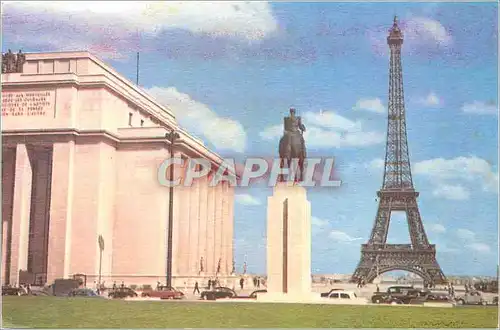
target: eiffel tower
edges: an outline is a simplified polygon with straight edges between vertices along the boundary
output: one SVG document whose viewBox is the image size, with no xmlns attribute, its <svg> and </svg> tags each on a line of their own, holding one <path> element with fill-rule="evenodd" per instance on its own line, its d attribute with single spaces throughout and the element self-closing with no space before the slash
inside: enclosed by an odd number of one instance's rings
<svg viewBox="0 0 500 330">
<path fill-rule="evenodd" d="M 429 243 L 420 215 L 417 200 L 419 193 L 414 190 L 412 179 L 407 140 L 402 71 L 401 56 L 401 50 L 403 42 L 403 36 L 396 17 L 387 39 L 390 51 L 388 122 L 384 176 L 382 189 L 377 192 L 379 203 L 378 210 L 369 241 L 361 246 L 361 259 L 352 277 L 353 282 L 362 279 L 367 283 L 371 283 L 379 274 L 394 270 L 404 270 L 419 275 L 427 283 L 439 284 L 444 283 L 446 279 L 436 259 L 436 250 L 435 245 Z M 386 244 L 391 214 L 392 211 L 406 211 L 411 244 Z"/>
</svg>

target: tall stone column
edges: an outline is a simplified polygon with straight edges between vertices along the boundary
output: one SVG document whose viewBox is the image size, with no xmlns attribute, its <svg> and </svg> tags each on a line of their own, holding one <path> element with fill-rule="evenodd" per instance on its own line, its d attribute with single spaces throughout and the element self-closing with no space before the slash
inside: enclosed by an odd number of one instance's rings
<svg viewBox="0 0 500 330">
<path fill-rule="evenodd" d="M 53 148 L 52 186 L 51 193 L 50 220 L 50 225 L 48 249 L 48 261 L 47 282 L 51 283 L 58 278 L 66 278 L 72 275 L 70 270 L 71 244 L 72 211 L 73 193 L 73 180 L 75 148 L 74 141 L 71 140 L 67 142 L 60 142 L 54 143 Z M 82 253 L 82 251 L 75 251 L 75 253 Z M 88 244 L 96 244 L 95 241 Z"/>
<path fill-rule="evenodd" d="M 233 244 L 234 238 L 234 187 L 229 187 L 228 194 L 228 208 L 227 235 L 227 255 L 229 271 L 230 272 L 232 271 L 234 256 Z"/>
<path fill-rule="evenodd" d="M 215 216 L 216 202 L 215 187 L 208 187 L 207 203 L 208 201 L 207 214 L 207 247 L 206 274 L 214 274 L 214 267 L 216 267 L 215 262 L 216 264 L 214 251 L 215 247 Z M 210 176 L 208 182 L 210 182 L 212 178 Z"/>
<path fill-rule="evenodd" d="M 15 284 L 19 284 L 19 270 L 27 270 L 29 235 L 29 223 L 31 204 L 32 176 L 32 167 L 29 155 L 29 151 L 27 145 L 23 144 L 18 144 L 16 148 L 14 190 L 12 210 L 12 229 L 10 275 L 10 283 Z"/>
<path fill-rule="evenodd" d="M 221 237 L 221 260 L 222 258 L 221 267 L 221 273 L 227 276 L 228 272 L 228 262 L 227 257 L 228 257 L 227 253 L 228 241 L 228 234 L 227 227 L 229 212 L 228 196 L 229 184 L 228 182 L 224 182 L 222 188 L 222 192 L 223 196 L 222 201 L 222 214 Z"/>
<path fill-rule="evenodd" d="M 2 275 L 3 279 L 2 284 L 10 284 L 10 268 L 12 229 L 12 219 L 13 203 L 16 166 L 16 148 L 3 148 L 2 153 L 2 269 Z"/>
<path fill-rule="evenodd" d="M 222 257 L 221 252 L 221 241 L 222 237 L 221 233 L 222 223 L 222 183 L 220 183 L 215 187 L 215 214 L 214 237 L 214 270 L 213 268 L 214 274 L 217 270 L 218 260 Z M 221 264 L 221 272 L 222 270 L 222 262 Z"/>
<path fill-rule="evenodd" d="M 206 176 L 199 179 L 200 188 L 199 205 L 200 209 L 199 222 L 199 237 L 198 241 L 199 251 L 198 253 L 200 261 L 203 257 L 204 274 L 207 272 L 207 227 L 208 205 L 208 181 Z M 200 265 L 197 267 L 200 268 Z"/>
<path fill-rule="evenodd" d="M 199 259 L 199 248 L 198 244 L 199 232 L 199 217 L 200 213 L 199 202 L 199 197 L 200 185 L 198 180 L 193 180 L 192 186 L 187 188 L 190 190 L 190 203 L 189 207 L 190 211 L 190 216 L 189 221 L 190 225 L 189 240 L 190 261 L 189 266 L 189 275 L 198 275 Z"/>
<path fill-rule="evenodd" d="M 191 263 L 190 254 L 190 217 L 191 210 L 190 206 L 191 194 L 191 187 L 184 187 L 184 180 L 178 188 L 179 202 L 180 202 L 179 219 L 179 228 L 180 232 L 178 245 L 176 247 L 179 261 L 180 275 L 186 275 L 190 274 L 190 267 Z M 186 172 L 185 170 L 187 165 L 184 164 L 182 177 L 183 181 L 185 177 Z M 186 159 L 184 159 L 184 163 L 188 163 Z"/>
</svg>

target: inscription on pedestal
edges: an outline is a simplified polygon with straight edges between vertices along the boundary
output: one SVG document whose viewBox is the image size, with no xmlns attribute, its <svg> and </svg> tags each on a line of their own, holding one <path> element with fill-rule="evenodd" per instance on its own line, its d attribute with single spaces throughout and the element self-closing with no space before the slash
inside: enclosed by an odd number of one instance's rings
<svg viewBox="0 0 500 330">
<path fill-rule="evenodd" d="M 15 117 L 38 116 L 53 116 L 55 107 L 55 90 L 49 91 L 28 91 L 24 92 L 14 91 L 2 91 L 2 117 Z"/>
</svg>

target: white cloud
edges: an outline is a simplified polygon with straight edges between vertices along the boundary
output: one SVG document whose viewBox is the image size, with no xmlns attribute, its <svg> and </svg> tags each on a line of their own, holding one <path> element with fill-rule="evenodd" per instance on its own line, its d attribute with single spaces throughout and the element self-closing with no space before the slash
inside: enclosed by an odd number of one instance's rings
<svg viewBox="0 0 500 330">
<path fill-rule="evenodd" d="M 379 170 L 384 168 L 385 162 L 382 158 L 377 158 L 365 164 L 365 168 L 368 169 L 374 169 Z"/>
<path fill-rule="evenodd" d="M 481 243 L 476 242 L 468 245 L 466 247 L 476 251 L 478 252 L 487 253 L 491 251 L 490 247 L 487 244 Z"/>
<path fill-rule="evenodd" d="M 275 126 L 270 126 L 265 129 L 258 134 L 265 140 L 274 140 L 280 138 L 283 134 L 283 126 L 281 125 L 273 125 Z"/>
<path fill-rule="evenodd" d="M 420 103 L 426 106 L 433 107 L 441 104 L 441 100 L 434 92 L 430 92 L 425 98 L 420 99 Z"/>
<path fill-rule="evenodd" d="M 161 103 L 170 108 L 176 116 L 179 123 L 187 128 L 191 132 L 198 135 L 202 135 L 214 145 L 218 149 L 230 150 L 238 152 L 243 152 L 245 148 L 246 138 L 246 133 L 242 125 L 237 121 L 219 116 L 206 105 L 192 99 L 189 95 L 179 92 L 176 88 L 172 87 L 165 88 L 159 87 L 153 87 L 147 91 Z"/>
<path fill-rule="evenodd" d="M 425 50 L 438 46 L 449 46 L 453 43 L 453 39 L 451 35 L 441 23 L 436 20 L 424 17 L 410 17 L 409 19 L 400 21 L 399 25 L 403 32 L 404 41 L 403 52 L 407 52 L 410 54 L 417 53 L 421 50 L 424 50 L 424 54 L 428 55 Z M 373 51 L 380 56 L 389 56 L 389 49 L 386 38 L 388 26 L 383 32 L 379 29 L 369 30 L 368 35 Z"/>
<path fill-rule="evenodd" d="M 327 148 L 334 147 L 338 148 L 343 147 L 364 147 L 382 143 L 385 139 L 385 135 L 381 133 L 373 131 L 363 132 L 340 132 L 317 127 L 311 127 L 305 132 L 304 137 L 307 142 L 307 146 L 318 148 Z"/>
<path fill-rule="evenodd" d="M 414 165 L 413 172 L 418 175 L 424 175 L 429 177 L 430 179 L 442 181 L 459 179 L 469 182 L 480 182 L 484 190 L 498 192 L 498 173 L 494 172 L 493 167 L 489 162 L 481 158 L 474 156 L 465 157 L 461 156 L 453 159 L 436 158 L 419 162 Z"/>
<path fill-rule="evenodd" d="M 360 147 L 369 146 L 383 142 L 385 139 L 385 134 L 375 131 L 364 131 L 360 122 L 351 120 L 331 111 L 322 111 L 320 112 L 308 112 L 304 113 L 303 118 L 304 123 L 307 129 L 304 135 L 305 140 L 308 147 L 316 148 L 347 147 Z M 280 138 L 283 134 L 283 125 L 272 125 L 259 134 L 265 140 L 275 140 Z"/>
<path fill-rule="evenodd" d="M 361 240 L 364 238 L 358 237 L 352 237 L 346 233 L 341 231 L 336 230 L 332 230 L 329 235 L 329 237 L 337 241 L 342 242 L 352 242 L 354 241 Z"/>
<path fill-rule="evenodd" d="M 462 186 L 460 185 L 455 185 L 441 184 L 433 190 L 433 195 L 437 197 L 440 197 L 451 200 L 465 200 L 469 199 L 470 195 L 469 191 Z"/>
<path fill-rule="evenodd" d="M 471 103 L 467 103 L 462 106 L 462 111 L 466 113 L 481 114 L 498 114 L 499 110 L 498 111 L 498 106 L 493 102 L 489 102 L 487 103 L 479 101 L 475 101 Z"/>
<path fill-rule="evenodd" d="M 431 232 L 439 233 L 443 233 L 446 232 L 446 228 L 443 225 L 439 224 L 427 224 L 426 223 L 425 228 Z"/>
<path fill-rule="evenodd" d="M 218 1 L 204 2 L 178 1 L 166 2 L 154 1 L 120 2 L 119 6 L 115 1 L 101 1 L 97 3 L 93 1 L 32 1 L 28 2 L 15 1 L 6 4 L 5 10 L 14 9 L 19 9 L 27 13 L 42 13 L 49 14 L 70 20 L 74 24 L 91 24 L 100 25 L 104 22 L 113 22 L 106 27 L 113 30 L 122 32 L 141 30 L 147 33 L 156 35 L 164 30 L 175 29 L 181 29 L 196 33 L 220 36 L 227 36 L 245 38 L 251 40 L 257 40 L 265 37 L 276 30 L 277 22 L 273 16 L 270 4 L 266 2 L 232 2 Z"/>
<path fill-rule="evenodd" d="M 470 230 L 462 228 L 460 228 L 456 230 L 456 236 L 463 240 L 465 244 L 465 248 L 471 250 L 482 253 L 487 253 L 491 251 L 490 246 L 481 242 L 477 242 L 477 234 Z"/>
<path fill-rule="evenodd" d="M 311 222 L 312 226 L 320 227 L 324 227 L 329 225 L 329 222 L 326 220 L 318 218 L 313 216 L 312 218 L 311 216 Z"/>
<path fill-rule="evenodd" d="M 243 205 L 250 205 L 254 206 L 257 205 L 261 205 L 261 201 L 251 195 L 247 194 L 236 194 L 235 197 L 236 202 Z"/>
<path fill-rule="evenodd" d="M 250 43 L 259 41 L 268 37 L 277 31 L 278 26 L 269 2 L 189 1 L 128 1 L 124 2 L 106 1 L 13 1 L 4 3 L 2 13 L 4 38 L 22 45 L 61 51 L 87 50 L 104 58 L 123 59 L 140 50 L 147 52 L 169 47 L 161 38 L 165 38 L 165 32 L 176 32 L 183 31 L 196 36 L 222 37 L 238 42 Z M 148 46 L 149 39 L 159 41 L 155 44 Z M 19 17 L 32 17 L 28 20 L 19 20 Z"/>
<path fill-rule="evenodd" d="M 474 241 L 476 237 L 476 234 L 470 230 L 461 228 L 459 229 L 457 229 L 456 234 L 459 238 L 469 241 Z"/>
<path fill-rule="evenodd" d="M 375 98 L 373 99 L 362 99 L 358 100 L 354 108 L 356 110 L 364 110 L 381 114 L 386 113 L 386 109 L 382 102 L 380 98 Z"/>
<path fill-rule="evenodd" d="M 419 42 L 425 43 L 426 42 L 431 42 L 443 45 L 450 45 L 452 42 L 452 36 L 439 21 L 432 19 L 424 17 L 413 17 L 406 21 L 404 24 L 403 30 L 405 38 Z"/>
<path fill-rule="evenodd" d="M 358 121 L 353 121 L 338 114 L 332 111 L 328 111 L 312 112 L 308 112 L 304 113 L 304 120 L 307 124 L 324 128 L 337 130 L 342 131 L 357 132 L 361 131 L 361 123 Z"/>
</svg>

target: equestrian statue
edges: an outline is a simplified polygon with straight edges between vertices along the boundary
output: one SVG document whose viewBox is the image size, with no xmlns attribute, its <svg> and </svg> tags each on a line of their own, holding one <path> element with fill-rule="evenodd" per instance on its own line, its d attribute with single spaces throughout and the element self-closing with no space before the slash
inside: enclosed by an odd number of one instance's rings
<svg viewBox="0 0 500 330">
<path fill-rule="evenodd" d="M 289 168 L 293 158 L 298 160 L 298 170 L 297 175 L 295 178 L 295 182 L 303 180 L 304 161 L 306 157 L 306 150 L 305 141 L 303 135 L 306 129 L 301 120 L 301 117 L 295 115 L 295 109 L 291 107 L 289 116 L 284 118 L 284 134 L 279 143 L 280 168 Z M 282 181 L 284 181 L 283 176 L 280 176 Z"/>
</svg>

